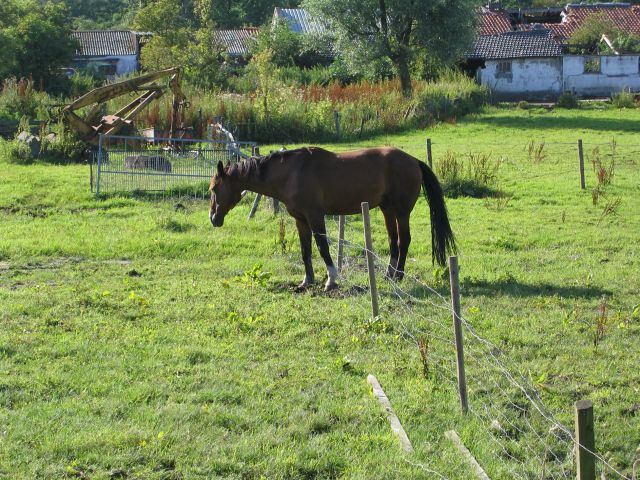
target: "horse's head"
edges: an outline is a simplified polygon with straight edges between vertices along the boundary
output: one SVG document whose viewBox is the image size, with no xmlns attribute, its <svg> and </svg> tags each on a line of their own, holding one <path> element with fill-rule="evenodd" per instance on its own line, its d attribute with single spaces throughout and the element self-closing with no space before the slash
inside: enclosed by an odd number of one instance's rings
<svg viewBox="0 0 640 480">
<path fill-rule="evenodd" d="M 233 179 L 226 173 L 222 162 L 218 162 L 216 174 L 212 178 L 210 186 L 211 197 L 210 204 L 210 212 L 209 216 L 211 222 L 214 227 L 219 227 L 223 225 L 225 215 L 240 201 L 242 197 L 240 188 L 235 183 Z"/>
</svg>

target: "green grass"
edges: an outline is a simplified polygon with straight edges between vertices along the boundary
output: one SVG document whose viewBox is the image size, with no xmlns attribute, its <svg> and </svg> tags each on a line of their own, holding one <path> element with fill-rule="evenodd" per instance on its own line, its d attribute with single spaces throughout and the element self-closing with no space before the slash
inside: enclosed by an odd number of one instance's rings
<svg viewBox="0 0 640 480">
<path fill-rule="evenodd" d="M 207 217 L 208 203 L 184 199 L 144 199 L 113 195 L 97 202 L 89 191 L 87 166 L 16 165 L 0 165 L 0 478 L 434 478 L 421 464 L 452 478 L 471 478 L 471 473 L 442 433 L 455 428 L 492 478 L 510 478 L 509 463 L 493 443 L 486 423 L 460 415 L 454 389 L 453 353 L 446 343 L 431 340 L 431 375 L 424 380 L 419 351 L 407 335 L 449 334 L 450 314 L 423 285 L 409 279 L 400 286 L 426 302 L 400 302 L 387 284 L 381 284 L 382 315 L 378 321 L 369 320 L 368 296 L 360 290 L 367 283 L 356 248 L 348 250 L 350 262 L 340 292 L 325 295 L 319 287 L 300 295 L 291 289 L 304 276 L 293 222 L 287 220 L 282 238 L 279 219 L 264 208 L 248 222 L 249 198 L 228 215 L 223 228 L 212 230 Z M 639 287 L 640 177 L 638 166 L 640 112 L 636 110 L 523 110 L 496 108 L 453 125 L 367 140 L 359 146 L 392 144 L 424 159 L 424 140 L 433 138 L 434 163 L 447 149 L 465 160 L 467 152 L 486 152 L 502 162 L 496 187 L 503 197 L 448 199 L 448 206 L 460 251 L 463 314 L 481 335 L 500 347 L 509 364 L 536 386 L 543 401 L 566 425 L 573 425 L 573 401 L 587 397 L 595 402 L 597 451 L 629 477 L 640 441 L 639 383 L 640 320 L 637 312 Z M 521 399 L 501 374 L 487 366 L 487 350 L 468 336 L 468 375 L 471 403 L 476 410 L 491 403 L 490 412 L 506 412 Z M 426 201 L 420 200 L 412 217 L 413 238 L 407 272 L 447 296 L 446 272 L 432 268 Z M 404 457 L 365 381 L 368 372 L 378 376 L 417 451 L 413 457 Z M 543 432 L 534 413 L 518 426 L 527 432 L 503 440 L 532 478 L 540 478 L 540 457 L 527 454 L 526 445 L 537 445 L 527 423 Z M 617 139 L 614 180 L 594 207 L 591 192 L 597 181 L 588 158 L 611 159 L 611 138 Z M 381 213 L 372 212 L 374 247 L 384 257 L 388 252 Z M 587 190 L 580 191 L 576 139 L 585 143 Z M 603 334 L 595 348 L 594 337 L 604 297 L 607 307 Z M 347 239 L 362 244 L 359 218 L 348 223 Z M 544 141 L 544 159 L 529 158 L 525 145 Z M 616 212 L 604 214 L 605 205 L 619 198 Z M 314 250 L 317 277 L 325 271 Z M 271 273 L 256 281 L 250 271 Z M 339 144 L 326 147 L 344 150 L 356 145 Z M 336 236 L 335 222 L 329 222 L 331 236 Z"/>
</svg>

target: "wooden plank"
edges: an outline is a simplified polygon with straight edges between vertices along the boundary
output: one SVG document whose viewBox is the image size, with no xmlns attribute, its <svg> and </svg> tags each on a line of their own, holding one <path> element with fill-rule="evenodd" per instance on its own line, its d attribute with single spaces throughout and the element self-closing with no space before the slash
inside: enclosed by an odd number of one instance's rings
<svg viewBox="0 0 640 480">
<path fill-rule="evenodd" d="M 398 438 L 402 449 L 407 453 L 412 453 L 414 450 L 410 441 L 406 433 L 392 407 L 389 400 L 381 386 L 374 375 L 369 374 L 367 378 L 368 383 L 372 386 L 373 393 L 385 410 L 387 414 L 387 418 L 394 433 Z"/>
<path fill-rule="evenodd" d="M 486 473 L 470 452 L 465 446 L 455 431 L 452 430 L 445 432 L 445 437 L 452 441 L 454 445 L 462 455 L 466 461 L 472 468 L 476 474 L 477 478 L 484 480 L 491 480 Z"/>
</svg>

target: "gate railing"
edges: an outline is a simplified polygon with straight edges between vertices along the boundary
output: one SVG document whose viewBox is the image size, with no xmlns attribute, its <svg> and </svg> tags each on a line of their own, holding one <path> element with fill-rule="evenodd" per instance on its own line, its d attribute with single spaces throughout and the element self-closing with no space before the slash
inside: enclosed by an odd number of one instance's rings
<svg viewBox="0 0 640 480">
<path fill-rule="evenodd" d="M 256 146 L 256 142 L 246 142 L 222 140 L 162 138 L 149 138 L 138 136 L 113 136 L 100 136 L 97 153 L 92 164 L 91 179 L 95 178 L 95 192 L 97 197 L 104 193 L 127 192 L 160 192 L 169 194 L 173 191 L 206 189 L 218 162 L 235 163 L 244 157 L 251 156 Z"/>
</svg>

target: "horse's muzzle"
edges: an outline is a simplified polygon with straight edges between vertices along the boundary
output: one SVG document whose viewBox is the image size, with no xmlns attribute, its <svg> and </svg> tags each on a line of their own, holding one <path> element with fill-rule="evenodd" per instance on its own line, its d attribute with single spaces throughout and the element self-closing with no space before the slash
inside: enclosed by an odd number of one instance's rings
<svg viewBox="0 0 640 480">
<path fill-rule="evenodd" d="M 213 227 L 220 227 L 223 225 L 224 219 L 224 218 L 220 216 L 216 216 L 216 214 L 215 213 L 210 215 L 210 220 Z"/>
</svg>

